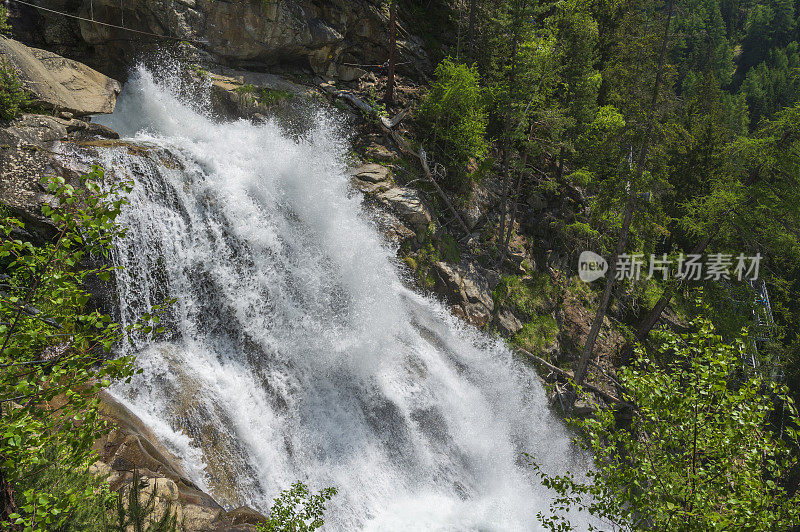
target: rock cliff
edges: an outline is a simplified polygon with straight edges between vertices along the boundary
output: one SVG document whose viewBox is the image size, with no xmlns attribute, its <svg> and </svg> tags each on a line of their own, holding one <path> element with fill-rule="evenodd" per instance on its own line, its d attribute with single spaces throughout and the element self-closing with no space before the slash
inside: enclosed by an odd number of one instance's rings
<svg viewBox="0 0 800 532">
<path fill-rule="evenodd" d="M 83 18 L 79 20 L 20 4 L 12 3 L 11 16 L 15 37 L 28 44 L 45 48 L 82 61 L 112 75 L 124 78 L 129 68 L 147 52 L 183 46 L 181 53 L 195 53 L 205 60 L 222 65 L 258 70 L 281 63 L 308 67 L 321 76 L 352 78 L 360 63 L 384 63 L 388 53 L 387 18 L 384 3 L 379 0 L 282 0 L 278 1 L 258 0 L 131 0 L 121 3 L 116 0 L 55 0 L 47 3 L 46 8 Z M 427 59 L 420 40 L 401 27 L 398 43 L 401 54 L 413 65 L 427 65 Z"/>
</svg>

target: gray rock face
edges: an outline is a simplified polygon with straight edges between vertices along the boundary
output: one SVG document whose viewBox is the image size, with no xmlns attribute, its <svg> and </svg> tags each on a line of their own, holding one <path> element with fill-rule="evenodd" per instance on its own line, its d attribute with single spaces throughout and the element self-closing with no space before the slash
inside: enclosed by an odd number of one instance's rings
<svg viewBox="0 0 800 532">
<path fill-rule="evenodd" d="M 76 140 L 97 136 L 112 138 L 117 136 L 115 132 L 102 126 L 74 119 L 69 120 L 48 116 L 27 114 L 11 123 L 8 127 L 0 129 L 0 202 L 26 223 L 26 228 L 39 238 L 47 238 L 54 231 L 48 220 L 41 216 L 41 204 L 52 200 L 40 183 L 44 176 L 60 176 L 73 181 L 77 176 L 76 172 L 62 163 L 61 159 L 52 151 L 56 141 L 72 139 Z"/>
<path fill-rule="evenodd" d="M 499 331 L 505 335 L 509 336 L 513 336 L 523 328 L 523 324 L 513 313 L 505 309 L 498 313 L 496 324 Z"/>
<path fill-rule="evenodd" d="M 373 183 L 377 183 L 387 181 L 389 178 L 390 172 L 388 168 L 378 164 L 370 163 L 372 164 L 366 164 L 356 169 L 354 175 L 357 179 Z"/>
<path fill-rule="evenodd" d="M 154 496 L 153 516 L 156 520 L 169 511 L 175 514 L 181 530 L 190 531 L 223 530 L 256 530 L 254 525 L 266 521 L 266 517 L 251 508 L 243 507 L 227 512 L 209 495 L 200 490 L 186 475 L 177 458 L 160 442 L 154 434 L 136 415 L 110 395 L 104 391 L 100 393 L 100 416 L 115 428 L 94 443 L 100 459 L 91 468 L 96 475 L 106 477 L 112 490 L 119 490 L 123 495 L 123 501 L 133 479 L 133 469 L 139 473 L 144 483 L 142 493 L 145 501 Z"/>
<path fill-rule="evenodd" d="M 400 219 L 407 223 L 418 232 L 425 230 L 432 221 L 432 217 L 430 211 L 424 203 L 418 191 L 408 187 L 394 187 L 377 194 L 377 199 L 397 214 Z"/>
<path fill-rule="evenodd" d="M 82 64 L 47 51 L 28 47 L 16 41 L 0 36 L 0 56 L 16 70 L 26 90 L 32 93 L 36 103 L 48 109 L 67 112 L 76 116 L 112 113 L 121 87 L 118 82 Z"/>
<path fill-rule="evenodd" d="M 468 262 L 457 265 L 448 264 L 444 262 L 436 262 L 434 266 L 435 284 L 434 290 L 453 306 L 453 312 L 468 321 L 479 327 L 483 327 L 490 321 L 494 307 L 494 302 L 492 296 L 492 287 L 487 276 L 473 264 Z"/>
<path fill-rule="evenodd" d="M 276 1 L 254 0 L 129 0 L 121 4 L 116 0 L 54 0 L 48 3 L 49 8 L 136 30 L 171 37 L 164 40 L 90 22 L 66 20 L 62 16 L 18 6 L 12 20 L 15 30 L 23 40 L 78 58 L 105 71 L 121 75 L 137 61 L 141 52 L 157 50 L 161 46 L 181 40 L 189 43 L 189 47 L 217 63 L 244 68 L 282 63 L 297 63 L 309 66 L 319 75 L 350 79 L 362 72 L 355 64 L 381 64 L 388 58 L 388 13 L 380 0 L 286 0 Z M 398 45 L 406 61 L 428 63 L 419 39 L 402 39 L 410 33 L 401 27 Z"/>
</svg>

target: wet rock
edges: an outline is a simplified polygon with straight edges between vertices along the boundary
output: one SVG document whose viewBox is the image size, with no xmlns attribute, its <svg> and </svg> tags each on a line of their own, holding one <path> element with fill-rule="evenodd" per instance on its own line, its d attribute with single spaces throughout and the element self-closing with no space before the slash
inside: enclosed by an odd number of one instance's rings
<svg viewBox="0 0 800 532">
<path fill-rule="evenodd" d="M 59 141 L 82 141 L 86 139 L 114 139 L 119 137 L 116 132 L 102 125 L 75 119 L 66 119 L 43 115 L 25 114 L 0 130 L 0 202 L 25 223 L 28 231 L 37 239 L 47 239 L 56 232 L 50 221 L 41 215 L 41 206 L 53 199 L 42 186 L 42 179 L 46 176 L 61 176 L 75 186 L 79 173 L 65 162 L 55 148 Z"/>
<path fill-rule="evenodd" d="M 213 71 L 209 71 L 199 74 L 195 71 L 190 71 L 197 80 L 204 75 L 211 84 L 211 101 L 216 111 L 222 116 L 233 119 L 245 117 L 255 118 L 259 115 L 267 118 L 273 116 L 291 116 L 296 118 L 297 113 L 295 108 L 297 103 L 308 109 L 307 101 L 315 93 L 303 86 L 287 80 L 275 74 L 252 72 L 216 66 Z"/>
<path fill-rule="evenodd" d="M 47 109 L 65 111 L 75 116 L 112 113 L 121 87 L 118 82 L 76 61 L 70 60 L 48 51 L 28 47 L 16 41 L 0 36 L 0 55 L 16 70 L 24 88 L 33 95 L 35 103 Z"/>
<path fill-rule="evenodd" d="M 168 510 L 176 514 L 180 530 L 188 532 L 218 530 L 234 531 L 256 530 L 254 525 L 267 519 L 262 514 L 245 506 L 228 512 L 208 494 L 202 491 L 187 477 L 178 460 L 157 438 L 151 430 L 132 411 L 103 390 L 100 394 L 100 417 L 114 426 L 110 433 L 95 442 L 95 448 L 101 457 L 89 470 L 96 475 L 107 479 L 111 488 L 125 496 L 134 478 L 133 471 L 138 473 L 143 483 L 142 495 L 146 500 L 154 493 L 155 504 L 153 517 L 159 518 Z"/>
<path fill-rule="evenodd" d="M 233 525 L 238 525 L 247 524 L 256 525 L 266 521 L 267 517 L 257 511 L 245 506 L 227 512 L 225 518 Z"/>
</svg>

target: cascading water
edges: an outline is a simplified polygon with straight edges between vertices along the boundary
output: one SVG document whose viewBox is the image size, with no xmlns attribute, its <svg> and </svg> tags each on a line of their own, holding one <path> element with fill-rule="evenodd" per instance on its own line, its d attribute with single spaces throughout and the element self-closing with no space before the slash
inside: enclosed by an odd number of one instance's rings
<svg viewBox="0 0 800 532">
<path fill-rule="evenodd" d="M 142 373 L 129 385 L 118 385 L 113 391 L 183 458 L 192 479 L 228 506 L 245 504 L 267 511 L 275 495 L 299 478 L 315 489 L 334 485 L 339 491 L 326 512 L 327 530 L 537 530 L 535 514 L 549 503 L 521 454 L 526 451 L 552 471 L 565 471 L 576 459 L 565 430 L 547 411 L 543 389 L 531 369 L 516 361 L 502 343 L 458 322 L 441 304 L 404 287 L 394 257 L 348 184 L 343 136 L 322 113 L 303 138 L 293 138 L 274 123 L 216 122 L 183 101 L 175 90 L 140 67 L 127 84 L 114 115 L 102 121 L 141 145 L 172 156 L 137 157 L 124 148 L 103 149 L 100 163 L 118 176 L 135 176 L 136 185 L 121 221 L 129 227 L 128 237 L 117 243 L 115 260 L 126 269 L 117 278 L 121 320 L 127 324 L 168 297 L 178 299 L 169 311 L 167 339 L 135 347 Z"/>
</svg>

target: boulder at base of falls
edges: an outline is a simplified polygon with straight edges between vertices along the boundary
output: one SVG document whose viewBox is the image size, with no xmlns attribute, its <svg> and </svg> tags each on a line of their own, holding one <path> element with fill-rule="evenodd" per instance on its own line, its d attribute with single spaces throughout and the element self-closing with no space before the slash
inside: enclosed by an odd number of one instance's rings
<svg viewBox="0 0 800 532">
<path fill-rule="evenodd" d="M 114 426 L 110 432 L 96 441 L 94 447 L 98 451 L 100 459 L 90 468 L 93 473 L 108 480 L 110 488 L 121 493 L 124 501 L 134 477 L 133 471 L 137 471 L 144 485 L 142 493 L 146 501 L 155 491 L 153 517 L 158 519 L 168 510 L 175 513 L 180 530 L 187 532 L 204 531 L 256 531 L 255 525 L 267 521 L 264 515 L 248 507 L 241 507 L 228 512 L 208 494 L 204 492 L 188 478 L 179 461 L 157 438 L 153 432 L 130 410 L 103 390 L 100 394 L 100 417 Z"/>
<path fill-rule="evenodd" d="M 15 69 L 25 89 L 32 94 L 36 105 L 59 112 L 65 111 L 77 116 L 96 114 L 108 114 L 113 112 L 117 97 L 121 89 L 119 82 L 78 62 L 60 56 L 48 51 L 28 47 L 16 41 L 0 36 L 0 57 Z"/>
</svg>

